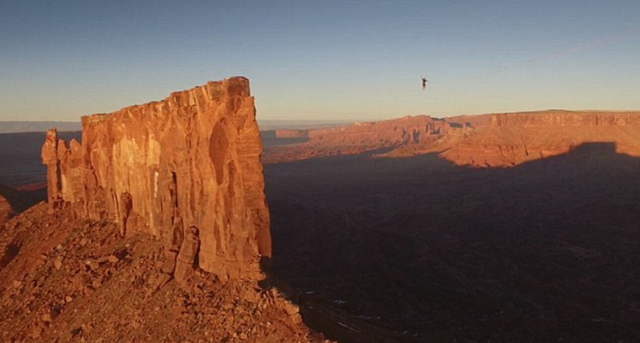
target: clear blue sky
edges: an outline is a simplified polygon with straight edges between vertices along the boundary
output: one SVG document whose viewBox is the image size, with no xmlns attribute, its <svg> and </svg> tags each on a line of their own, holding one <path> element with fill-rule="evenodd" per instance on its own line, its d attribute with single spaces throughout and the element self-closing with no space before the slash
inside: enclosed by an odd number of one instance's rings
<svg viewBox="0 0 640 343">
<path fill-rule="evenodd" d="M 113 111 L 129 105 L 162 99 L 172 92 L 239 74 L 250 79 L 259 119 L 338 119 L 373 120 L 420 114 L 439 116 L 556 108 L 640 110 L 640 0 L 530 1 L 509 0 L 499 1 L 401 1 L 130 1 L 0 0 L 0 120 L 78 120 L 81 115 Z M 420 75 L 426 75 L 431 82 L 427 91 L 421 89 Z"/>
</svg>

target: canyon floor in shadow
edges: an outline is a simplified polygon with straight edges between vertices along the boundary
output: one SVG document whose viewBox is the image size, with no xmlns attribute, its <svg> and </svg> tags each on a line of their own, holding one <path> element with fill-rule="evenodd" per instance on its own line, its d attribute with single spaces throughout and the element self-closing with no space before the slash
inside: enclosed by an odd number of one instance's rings
<svg viewBox="0 0 640 343">
<path fill-rule="evenodd" d="M 307 324 L 342 342 L 637 342 L 640 338 L 640 217 L 640 159 L 615 153 L 614 143 L 588 143 L 567 154 L 500 169 L 481 169 L 458 167 L 432 154 L 408 158 L 372 159 L 367 155 L 331 157 L 265 166 L 266 191 L 272 217 L 274 255 L 269 272 L 270 278 L 290 288 L 293 300 L 301 303 Z"/>
<path fill-rule="evenodd" d="M 299 303 L 307 324 L 342 342 L 639 342 L 640 334 L 640 218 L 640 159 L 615 153 L 615 145 L 605 142 L 582 145 L 571 153 L 503 169 L 479 169 L 458 167 L 432 154 L 409 158 L 371 159 L 370 154 L 322 158 L 286 163 L 265 165 L 266 191 L 272 218 L 274 253 L 267 281 L 289 291 L 292 299 Z M 44 184 L 45 167 L 40 164 L 40 150 L 45 133 L 0 134 L 0 183 L 11 187 Z M 19 192 L 20 198 L 31 191 L 34 199 L 44 199 L 45 188 L 27 188 Z M 15 199 L 16 191 L 4 189 L 5 197 Z M 13 201 L 18 212 L 30 204 Z M 267 142 L 270 137 L 265 136 L 265 146 L 296 142 Z M 80 133 L 65 133 L 65 139 L 80 137 Z"/>
</svg>

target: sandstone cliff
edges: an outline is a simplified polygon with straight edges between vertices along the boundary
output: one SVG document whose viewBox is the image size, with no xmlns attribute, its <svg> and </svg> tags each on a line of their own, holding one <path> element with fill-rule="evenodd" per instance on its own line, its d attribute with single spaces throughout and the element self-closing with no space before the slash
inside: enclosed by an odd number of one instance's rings
<svg viewBox="0 0 640 343">
<path fill-rule="evenodd" d="M 261 289 L 257 280 L 230 280 L 224 285 L 209 274 L 196 270 L 186 282 L 185 287 L 172 282 L 161 289 L 155 289 L 154 282 L 159 273 L 157 266 L 162 263 L 164 247 L 147 232 L 118 238 L 119 227 L 116 223 L 94 222 L 77 216 L 71 206 L 63 206 L 51 214 L 47 214 L 47 204 L 40 203 L 11 219 L 0 231 L 0 342 L 285 342 L 328 343 L 321 334 L 315 333 L 303 324 L 299 307 L 286 300 L 285 295 L 276 289 Z"/>
<path fill-rule="evenodd" d="M 199 266 L 223 279 L 244 277 L 255 278 L 260 276 L 259 257 L 271 255 L 271 241 L 269 229 L 269 215 L 264 194 L 264 182 L 260 160 L 262 146 L 255 117 L 254 99 L 250 95 L 249 82 L 246 78 L 236 77 L 172 94 L 164 100 L 125 108 L 110 114 L 99 114 L 82 117 L 82 144 L 72 140 L 69 145 L 57 140 L 55 131 L 49 131 L 42 152 L 42 162 L 48 166 L 48 198 L 53 207 L 62 202 L 73 204 L 81 215 L 93 220 L 109 220 L 118 223 L 122 236 L 137 231 L 147 231 L 162 239 L 167 248 L 179 251 L 187 230 L 198 232 L 200 244 L 195 258 Z"/>
<path fill-rule="evenodd" d="M 640 157 L 640 113 L 634 112 L 577 112 L 553 110 L 542 112 L 528 112 L 491 115 L 489 125 L 478 129 L 474 134 L 443 152 L 441 156 L 457 164 L 488 167 L 497 167 L 512 166 L 528 161 L 567 153 L 585 143 L 610 143 L 615 146 L 616 152 Z"/>
</svg>

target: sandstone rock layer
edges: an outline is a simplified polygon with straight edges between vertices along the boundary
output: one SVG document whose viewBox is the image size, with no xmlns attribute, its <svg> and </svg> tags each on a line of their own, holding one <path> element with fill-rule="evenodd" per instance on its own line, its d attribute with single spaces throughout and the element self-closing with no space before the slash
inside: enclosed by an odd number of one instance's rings
<svg viewBox="0 0 640 343">
<path fill-rule="evenodd" d="M 422 115 L 375 122 L 356 123 L 352 125 L 311 130 L 305 131 L 309 139 L 306 143 L 270 147 L 263 158 L 263 163 L 274 163 L 329 156 L 358 154 L 368 151 L 375 151 L 374 157 L 388 157 L 397 158 L 434 153 L 456 164 L 477 167 L 506 167 L 518 165 L 525 162 L 568 153 L 585 144 L 594 147 L 593 142 L 617 153 L 640 157 L 640 112 L 571 111 L 550 110 L 546 111 L 461 116 L 439 119 Z"/>
<path fill-rule="evenodd" d="M 110 220 L 118 223 L 122 234 L 148 230 L 170 247 L 176 235 L 184 237 L 184 230 L 192 226 L 198 229 L 201 243 L 196 261 L 200 267 L 223 278 L 260 277 L 259 257 L 271 255 L 271 241 L 269 229 L 269 215 L 264 194 L 264 182 L 260 160 L 262 145 L 255 117 L 254 99 L 250 95 L 249 82 L 246 78 L 236 77 L 172 94 L 165 100 L 125 108 L 110 114 L 99 114 L 82 117 L 82 143 L 57 141 L 55 131 L 49 131 L 42 152 L 42 160 L 48 167 L 49 200 L 53 203 L 59 201 L 75 204 L 81 214 L 92 220 Z"/>
<path fill-rule="evenodd" d="M 502 167 L 518 165 L 524 162 L 567 153 L 586 143 L 606 143 L 611 145 L 616 152 L 633 156 L 640 156 L 640 112 L 579 112 L 552 110 L 541 112 L 531 112 L 500 114 L 492 114 L 488 125 L 479 128 L 470 136 L 439 155 L 459 165 L 469 165 L 481 167 Z"/>
</svg>

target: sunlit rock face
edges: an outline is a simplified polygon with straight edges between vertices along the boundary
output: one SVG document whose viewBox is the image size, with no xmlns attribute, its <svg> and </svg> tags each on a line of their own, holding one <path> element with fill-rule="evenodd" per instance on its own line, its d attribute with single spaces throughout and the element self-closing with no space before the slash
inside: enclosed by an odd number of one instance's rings
<svg viewBox="0 0 640 343">
<path fill-rule="evenodd" d="M 492 114 L 489 125 L 480 128 L 472 135 L 439 155 L 459 165 L 468 165 L 482 167 L 506 167 L 513 166 L 529 161 L 567 153 L 586 143 L 607 143 L 614 147 L 615 152 L 640 157 L 640 112 L 580 112 L 552 110 L 541 112 L 531 112 L 500 114 Z"/>
<path fill-rule="evenodd" d="M 72 141 L 68 146 L 62 141 L 56 143 L 55 132 L 48 132 L 42 155 L 43 161 L 48 167 L 49 200 L 75 204 L 81 214 L 92 220 L 110 220 L 118 222 L 123 236 L 138 231 L 149 231 L 170 246 L 191 226 L 198 228 L 201 243 L 197 256 L 198 266 L 222 278 L 260 277 L 259 257 L 271 255 L 271 241 L 269 227 L 269 215 L 264 193 L 264 182 L 260 157 L 262 146 L 255 117 L 254 99 L 250 95 L 249 82 L 246 78 L 234 77 L 172 94 L 165 100 L 125 108 L 110 114 L 99 114 L 82 117 L 82 144 Z"/>
</svg>

